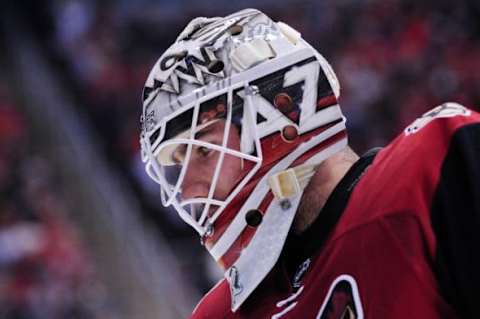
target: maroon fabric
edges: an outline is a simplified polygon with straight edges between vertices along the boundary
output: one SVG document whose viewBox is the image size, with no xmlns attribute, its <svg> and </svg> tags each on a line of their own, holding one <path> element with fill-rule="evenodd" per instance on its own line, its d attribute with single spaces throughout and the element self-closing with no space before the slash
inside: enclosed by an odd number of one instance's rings
<svg viewBox="0 0 480 319">
<path fill-rule="evenodd" d="M 193 313 L 192 318 L 280 318 L 361 318 L 362 312 L 364 318 L 427 318 L 459 318 L 440 293 L 434 269 L 437 243 L 431 224 L 430 213 L 431 204 L 440 176 L 441 167 L 447 152 L 452 134 L 459 128 L 468 124 L 480 121 L 480 115 L 472 112 L 470 116 L 459 116 L 435 119 L 412 135 L 401 134 L 388 146 L 380 151 L 356 185 L 340 218 L 325 243 L 312 257 L 311 263 L 303 277 L 298 288 L 294 289 L 281 261 L 238 311 L 233 314 L 230 309 L 230 294 L 227 282 L 223 280 L 201 301 Z M 277 303 L 290 297 L 295 293 L 299 294 L 289 302 L 282 304 Z"/>
</svg>

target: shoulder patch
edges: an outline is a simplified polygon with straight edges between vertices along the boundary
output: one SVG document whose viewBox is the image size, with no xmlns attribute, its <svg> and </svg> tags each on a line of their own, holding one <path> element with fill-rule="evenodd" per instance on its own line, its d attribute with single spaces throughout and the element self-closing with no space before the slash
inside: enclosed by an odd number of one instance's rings
<svg viewBox="0 0 480 319">
<path fill-rule="evenodd" d="M 438 106 L 422 115 L 420 118 L 418 118 L 404 130 L 406 136 L 416 133 L 425 126 L 433 120 L 439 118 L 446 118 L 458 116 L 471 116 L 471 111 L 465 107 L 457 103 L 453 102 L 448 102 Z"/>
<path fill-rule="evenodd" d="M 317 319 L 340 318 L 348 318 L 363 319 L 364 317 L 363 308 L 361 303 L 357 284 L 355 280 L 351 275 L 343 274 L 335 279 L 331 286 L 316 318 Z"/>
</svg>

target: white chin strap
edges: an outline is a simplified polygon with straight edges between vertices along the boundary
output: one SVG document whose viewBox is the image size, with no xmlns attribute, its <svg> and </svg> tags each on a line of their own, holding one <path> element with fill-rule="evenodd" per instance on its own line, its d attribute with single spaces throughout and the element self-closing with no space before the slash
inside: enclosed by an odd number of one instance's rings
<svg viewBox="0 0 480 319">
<path fill-rule="evenodd" d="M 290 198 L 297 196 L 299 194 L 301 194 L 315 173 L 315 169 L 317 165 L 313 164 L 304 164 L 299 166 L 282 171 L 276 173 L 269 177 L 268 183 L 276 199 L 281 201 Z"/>
</svg>

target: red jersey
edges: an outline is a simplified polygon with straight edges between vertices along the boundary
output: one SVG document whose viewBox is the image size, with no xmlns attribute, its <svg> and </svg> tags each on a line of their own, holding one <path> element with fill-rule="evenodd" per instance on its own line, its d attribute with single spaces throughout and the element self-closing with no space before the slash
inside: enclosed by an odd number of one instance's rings
<svg viewBox="0 0 480 319">
<path fill-rule="evenodd" d="M 315 222 L 300 237 L 290 234 L 277 264 L 254 292 L 236 312 L 231 311 L 229 286 L 225 279 L 220 282 L 201 300 L 191 318 L 317 318 L 321 319 L 370 318 L 472 318 L 477 316 L 475 296 L 479 293 L 480 276 L 476 273 L 480 267 L 478 252 L 480 216 L 480 115 L 453 103 L 446 103 L 418 119 L 390 144 L 381 150 L 368 153 L 355 163 L 334 190 Z"/>
</svg>

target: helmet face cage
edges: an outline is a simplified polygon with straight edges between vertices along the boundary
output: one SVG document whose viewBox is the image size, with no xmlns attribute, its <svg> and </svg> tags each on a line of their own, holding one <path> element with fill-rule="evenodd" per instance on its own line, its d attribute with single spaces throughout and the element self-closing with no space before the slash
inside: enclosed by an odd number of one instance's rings
<svg viewBox="0 0 480 319">
<path fill-rule="evenodd" d="M 341 117 L 341 112 L 330 108 L 318 111 L 317 99 L 335 97 L 321 61 L 309 47 L 283 55 L 282 59 L 271 60 L 256 68 L 237 74 L 230 79 L 222 80 L 223 85 L 210 85 L 187 96 L 192 101 L 159 119 L 149 130 L 144 130 L 141 140 L 143 157 L 148 175 L 160 185 L 163 206 L 173 205 L 183 220 L 193 227 L 202 236 L 206 234 L 213 223 L 228 204 L 241 190 L 262 165 L 262 151 L 259 139 L 279 132 L 287 125 L 293 127 L 301 134 L 331 122 Z M 182 199 L 182 187 L 192 156 L 192 151 L 197 147 L 202 147 L 219 153 L 214 172 L 211 177 L 209 190 L 207 196 L 190 199 Z M 253 163 L 226 198 L 215 198 L 215 193 L 225 156 L 233 156 L 244 162 Z M 197 138 L 197 134 L 216 121 L 225 121 L 223 137 L 220 143 L 211 143 Z M 229 134 L 234 127 L 240 131 L 240 149 L 229 148 L 227 144 Z M 173 161 L 171 156 L 172 150 L 182 146 L 184 155 L 181 165 Z M 276 103 L 276 97 L 283 97 L 290 100 L 291 109 L 284 109 Z M 151 106 L 154 110 L 169 108 L 154 99 Z M 147 111 L 145 106 L 144 117 Z"/>
<path fill-rule="evenodd" d="M 249 96 L 251 91 L 247 84 L 241 83 L 200 98 L 195 102 L 177 110 L 169 116 L 162 119 L 150 133 L 142 139 L 146 157 L 146 170 L 150 177 L 160 184 L 162 203 L 166 206 L 173 205 L 183 220 L 196 229 L 201 236 L 205 235 L 209 230 L 209 226 L 215 221 L 225 207 L 238 193 L 261 166 L 262 158 L 259 137 L 255 129 L 255 116 L 256 112 Z M 182 188 L 192 157 L 192 152 L 198 146 L 219 154 L 210 181 L 210 185 L 207 196 L 188 199 L 182 198 Z M 249 162 L 253 164 L 226 198 L 216 199 L 215 194 L 225 155 L 237 158 L 244 162 Z M 231 149 L 227 144 L 229 135 L 234 128 L 250 131 L 253 152 L 244 152 L 240 149 Z M 219 120 L 224 122 L 223 135 L 220 143 L 214 143 L 203 140 L 197 138 L 197 134 Z M 172 161 L 172 153 L 179 148 L 183 148 L 184 156 L 181 163 Z M 245 99 L 234 98 L 239 90 L 245 92 Z"/>
<path fill-rule="evenodd" d="M 194 228 L 201 236 L 207 249 L 221 267 L 230 283 L 233 312 L 239 307 L 272 268 L 281 252 L 303 192 L 303 187 L 289 198 L 291 205 L 287 208 L 280 206 L 281 201 L 273 197 L 268 179 L 280 172 L 304 165 L 315 166 L 344 147 L 347 142 L 344 118 L 337 101 L 340 91 L 338 81 L 328 62 L 294 30 L 281 22 L 275 22 L 257 10 L 247 9 L 223 18 L 195 18 L 185 29 L 174 44 L 161 56 L 151 71 L 144 87 L 141 142 L 142 156 L 148 175 L 160 185 L 162 202 L 166 206 L 173 205 L 183 220 Z M 255 209 L 263 214 L 260 224 L 249 227 L 246 213 Z M 192 181 L 203 183 L 201 190 L 192 188 Z M 201 149 L 210 152 L 203 159 Z"/>
</svg>

